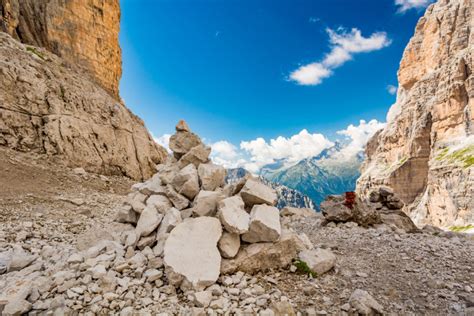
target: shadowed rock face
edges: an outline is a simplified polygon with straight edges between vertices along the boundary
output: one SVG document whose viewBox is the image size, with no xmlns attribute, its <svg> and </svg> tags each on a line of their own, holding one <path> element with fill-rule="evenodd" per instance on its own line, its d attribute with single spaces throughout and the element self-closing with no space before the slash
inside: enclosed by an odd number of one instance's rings
<svg viewBox="0 0 474 316">
<path fill-rule="evenodd" d="M 63 59 L 56 56 L 43 49 L 25 45 L 15 40 L 6 33 L 0 32 L 0 146 L 6 146 L 17 150 L 44 153 L 52 157 L 56 157 L 70 166 L 83 168 L 89 171 L 108 174 L 125 175 L 135 179 L 148 178 L 156 172 L 156 164 L 162 162 L 167 153 L 154 142 L 141 120 L 130 112 L 125 106 L 100 87 L 79 69 L 65 63 Z"/>
<path fill-rule="evenodd" d="M 370 141 L 366 149 L 367 160 L 364 164 L 357 188 L 359 193 L 366 194 L 374 187 L 381 185 L 387 185 L 393 188 L 395 192 L 407 205 L 406 211 L 418 225 L 431 224 L 439 226 L 462 225 L 474 222 L 474 77 L 472 73 L 474 62 L 473 53 L 474 35 L 471 31 L 474 7 L 472 0 L 440 0 L 428 8 L 416 27 L 415 34 L 405 50 L 398 74 L 399 88 L 396 102 L 389 111 L 387 118 L 388 123 L 385 129 L 375 135 Z"/>
<path fill-rule="evenodd" d="M 0 0 L 0 30 L 7 33 L 24 43 L 44 48 L 61 57 L 66 61 L 84 68 L 103 88 L 117 98 L 119 91 L 118 87 L 122 72 L 121 63 L 121 51 L 118 40 L 120 21 L 120 11 L 119 0 L 93 0 L 81 1 L 59 0 Z"/>
</svg>

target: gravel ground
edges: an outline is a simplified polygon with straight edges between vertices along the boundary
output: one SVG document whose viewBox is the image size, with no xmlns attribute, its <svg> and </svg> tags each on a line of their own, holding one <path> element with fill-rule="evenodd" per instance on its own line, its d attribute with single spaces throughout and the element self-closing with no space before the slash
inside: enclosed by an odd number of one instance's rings
<svg viewBox="0 0 474 316">
<path fill-rule="evenodd" d="M 212 289 L 213 294 L 208 311 L 196 307 L 196 293 L 176 291 L 167 284 L 162 265 L 145 254 L 145 262 L 136 262 L 138 268 L 114 273 L 109 277 L 119 283 L 112 286 L 88 273 L 86 268 L 71 261 L 71 256 L 103 239 L 118 239 L 125 226 L 113 222 L 116 207 L 121 205 L 132 183 L 126 178 L 84 174 L 38 156 L 0 149 L 0 252 L 16 249 L 35 257 L 35 261 L 22 270 L 0 275 L 0 311 L 7 302 L 2 303 L 2 295 L 19 296 L 19 303 L 30 304 L 27 308 L 32 315 L 54 310 L 68 313 L 74 310 L 76 314 L 114 314 L 131 315 L 132 311 L 147 314 L 166 312 L 170 314 L 223 314 L 227 312 L 254 314 L 290 314 L 294 311 L 306 315 L 351 315 L 357 313 L 348 303 L 350 295 L 357 289 L 365 290 L 382 306 L 385 313 L 395 315 L 474 315 L 474 240 L 472 235 L 432 232 L 405 234 L 384 226 L 366 229 L 350 224 L 322 226 L 319 218 L 293 219 L 287 224 L 296 231 L 306 233 L 315 246 L 331 249 L 338 257 L 335 269 L 315 279 L 295 272 L 292 267 L 251 276 L 240 273 L 222 277 Z M 119 250 L 111 251 L 108 247 L 100 257 L 116 271 L 120 269 L 111 261 L 121 256 L 129 259 L 133 254 L 125 254 Z M 145 280 L 146 268 L 157 274 L 157 280 L 150 283 Z"/>
</svg>

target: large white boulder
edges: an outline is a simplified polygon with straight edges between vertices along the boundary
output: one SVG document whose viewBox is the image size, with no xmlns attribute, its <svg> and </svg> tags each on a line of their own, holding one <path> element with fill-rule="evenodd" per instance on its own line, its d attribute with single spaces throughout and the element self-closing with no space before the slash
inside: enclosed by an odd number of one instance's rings
<svg viewBox="0 0 474 316">
<path fill-rule="evenodd" d="M 135 192 L 130 195 L 129 195 L 127 199 L 129 204 L 130 204 L 135 212 L 140 213 L 142 212 L 146 205 L 145 204 L 147 197 L 146 195 L 139 192 Z"/>
<path fill-rule="evenodd" d="M 242 198 L 247 206 L 251 207 L 256 204 L 266 204 L 272 206 L 276 204 L 277 200 L 277 195 L 275 191 L 271 188 L 267 186 L 259 181 L 251 178 L 249 178 L 246 182 L 242 189 L 240 190 L 240 194 Z"/>
<path fill-rule="evenodd" d="M 178 172 L 174 178 L 172 182 L 173 185 L 176 190 L 179 193 L 183 195 L 189 199 L 193 199 L 199 191 L 199 183 L 198 172 L 196 168 L 193 164 L 189 164 Z"/>
<path fill-rule="evenodd" d="M 199 182 L 197 178 L 198 177 L 191 179 L 184 183 L 179 192 L 182 195 L 188 198 L 188 199 L 192 199 L 197 195 L 200 190 L 199 183 Z"/>
<path fill-rule="evenodd" d="M 188 152 L 194 147 L 202 143 L 200 139 L 196 134 L 188 131 L 178 131 L 170 137 L 169 144 L 169 148 L 173 151 L 175 158 L 179 158 Z"/>
<path fill-rule="evenodd" d="M 336 262 L 336 256 L 328 249 L 317 248 L 310 250 L 305 250 L 299 253 L 299 260 L 304 261 L 310 270 L 318 275 L 322 275 L 330 270 L 335 266 Z"/>
<path fill-rule="evenodd" d="M 218 219 L 211 217 L 199 217 L 186 219 L 175 227 L 171 232 L 165 243 L 164 250 L 164 262 L 168 278 L 173 285 L 180 286 L 183 281 L 190 283 L 197 289 L 202 289 L 216 282 L 220 274 L 221 256 L 217 247 L 217 244 L 222 234 L 222 229 L 221 224 Z"/>
<path fill-rule="evenodd" d="M 240 249 L 236 257 L 232 259 L 223 259 L 221 266 L 221 274 L 231 274 L 240 271 L 252 274 L 262 271 L 286 267 L 291 264 L 293 260 L 297 257 L 299 252 L 306 249 L 304 244 L 297 234 L 289 231 L 284 231 L 280 239 L 274 243 L 254 243 L 246 245 L 241 245 Z"/>
<path fill-rule="evenodd" d="M 166 214 L 173 206 L 171 202 L 166 196 L 162 195 L 152 195 L 147 199 L 146 204 L 147 206 L 151 206 L 155 207 L 158 212 L 162 214 Z"/>
<path fill-rule="evenodd" d="M 150 234 L 157 228 L 161 221 L 164 216 L 158 212 L 155 207 L 151 206 L 147 206 L 142 212 L 138 221 L 136 228 L 136 233 L 138 237 L 145 236 Z"/>
<path fill-rule="evenodd" d="M 15 271 L 19 271 L 28 266 L 37 259 L 37 255 L 32 255 L 28 253 L 21 248 L 16 247 L 14 251 L 0 252 L 0 274 L 7 272 Z"/>
<path fill-rule="evenodd" d="M 116 215 L 116 219 L 115 220 L 120 223 L 127 223 L 136 224 L 138 220 L 138 213 L 135 212 L 130 205 L 125 204 L 118 208 Z"/>
<path fill-rule="evenodd" d="M 176 175 L 178 173 L 179 169 L 177 165 L 172 163 L 166 163 L 168 164 L 160 165 L 160 169 L 158 172 L 159 179 L 161 180 L 163 186 L 164 185 L 170 184 Z"/>
<path fill-rule="evenodd" d="M 238 234 L 231 233 L 224 231 L 218 243 L 218 247 L 223 258 L 232 258 L 236 256 L 240 248 L 240 235 Z"/>
<path fill-rule="evenodd" d="M 184 196 L 180 194 L 175 190 L 173 186 L 169 184 L 169 185 L 166 186 L 166 194 L 169 199 L 172 203 L 178 210 L 181 210 L 187 208 L 189 204 L 189 200 Z"/>
<path fill-rule="evenodd" d="M 201 183 L 203 190 L 213 191 L 218 188 L 224 185 L 225 181 L 226 171 L 224 167 L 216 165 L 212 163 L 208 163 L 204 164 L 200 164 L 198 168 L 198 172 Z"/>
<path fill-rule="evenodd" d="M 188 165 L 189 164 L 194 164 L 197 168 L 201 163 L 205 163 L 209 161 L 209 156 L 211 152 L 211 148 L 202 144 L 201 144 L 194 147 L 187 153 L 183 156 L 182 156 L 178 162 L 178 165 L 182 168 Z"/>
<path fill-rule="evenodd" d="M 218 209 L 220 210 L 227 207 L 235 208 L 244 209 L 245 205 L 244 202 L 240 196 L 233 196 L 224 199 L 220 201 L 218 205 Z"/>
<path fill-rule="evenodd" d="M 157 236 L 161 236 L 166 233 L 168 233 L 182 221 L 181 215 L 179 211 L 175 208 L 171 208 L 166 214 L 161 222 L 161 223 L 157 231 Z"/>
<path fill-rule="evenodd" d="M 218 203 L 219 217 L 223 225 L 228 232 L 236 234 L 243 234 L 248 232 L 249 228 L 249 224 L 250 218 L 249 214 L 245 211 L 244 207 L 244 203 L 240 196 L 234 196 L 229 198 L 224 199 Z"/>
<path fill-rule="evenodd" d="M 24 315 L 28 313 L 31 309 L 32 308 L 32 304 L 26 300 L 24 299 L 15 299 L 5 305 L 2 312 L 2 315 L 7 316 L 11 316 Z"/>
<path fill-rule="evenodd" d="M 163 192 L 162 181 L 161 183 L 160 174 L 156 173 L 153 177 L 141 185 L 139 189 L 140 192 L 146 195 L 158 194 Z"/>
<path fill-rule="evenodd" d="M 212 299 L 213 295 L 212 296 L 212 291 L 202 291 L 194 293 L 193 298 L 193 300 L 196 306 L 199 307 L 204 307 L 204 308 L 208 307 Z"/>
<path fill-rule="evenodd" d="M 259 242 L 272 242 L 276 241 L 280 238 L 281 232 L 280 216 L 279 211 L 276 207 L 271 206 L 267 205 L 255 205 L 252 209 L 250 216 L 250 220 L 249 231 L 242 235 L 242 240 L 252 243 Z"/>
<path fill-rule="evenodd" d="M 205 191 L 203 190 L 199 192 L 194 201 L 193 207 L 193 211 L 196 216 L 214 216 L 217 210 L 218 202 L 224 199 L 224 195 L 218 191 Z"/>
</svg>

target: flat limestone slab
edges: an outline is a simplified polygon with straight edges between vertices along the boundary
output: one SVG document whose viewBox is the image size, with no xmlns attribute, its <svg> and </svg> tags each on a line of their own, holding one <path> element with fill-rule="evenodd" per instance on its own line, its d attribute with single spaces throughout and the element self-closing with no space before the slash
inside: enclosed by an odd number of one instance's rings
<svg viewBox="0 0 474 316">
<path fill-rule="evenodd" d="M 220 273 L 221 257 L 217 244 L 222 234 L 222 229 L 220 221 L 216 218 L 203 216 L 203 217 L 185 219 L 182 223 L 178 224 L 171 232 L 165 244 L 164 251 L 164 263 L 166 267 L 167 274 L 171 280 L 177 280 L 176 284 L 185 280 L 193 285 L 194 288 L 200 289 L 213 284 L 217 281 Z"/>
</svg>

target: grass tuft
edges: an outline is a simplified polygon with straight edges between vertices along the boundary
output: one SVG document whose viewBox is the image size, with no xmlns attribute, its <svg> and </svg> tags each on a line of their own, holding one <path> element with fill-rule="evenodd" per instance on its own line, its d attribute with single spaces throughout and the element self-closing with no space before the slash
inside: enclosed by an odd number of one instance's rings
<svg viewBox="0 0 474 316">
<path fill-rule="evenodd" d="M 474 229 L 474 225 L 472 224 L 470 224 L 466 226 L 452 226 L 448 229 L 451 231 L 456 232 L 464 232 L 470 229 Z"/>
<path fill-rule="evenodd" d="M 464 168 L 469 168 L 474 166 L 474 145 L 470 145 L 462 149 L 457 150 L 451 153 L 450 154 L 448 148 L 443 149 L 437 156 L 436 159 L 438 161 L 447 161 L 451 163 L 455 163 L 457 162 L 462 164 Z"/>
<path fill-rule="evenodd" d="M 293 262 L 293 263 L 296 267 L 298 272 L 304 274 L 308 275 L 314 278 L 318 277 L 317 276 L 317 273 L 312 271 L 307 264 L 307 263 L 301 260 L 298 259 Z"/>
<path fill-rule="evenodd" d="M 35 48 L 36 47 L 27 46 L 26 50 L 29 52 L 34 54 L 40 58 L 40 59 L 45 60 L 45 59 L 44 55 Z"/>
</svg>

